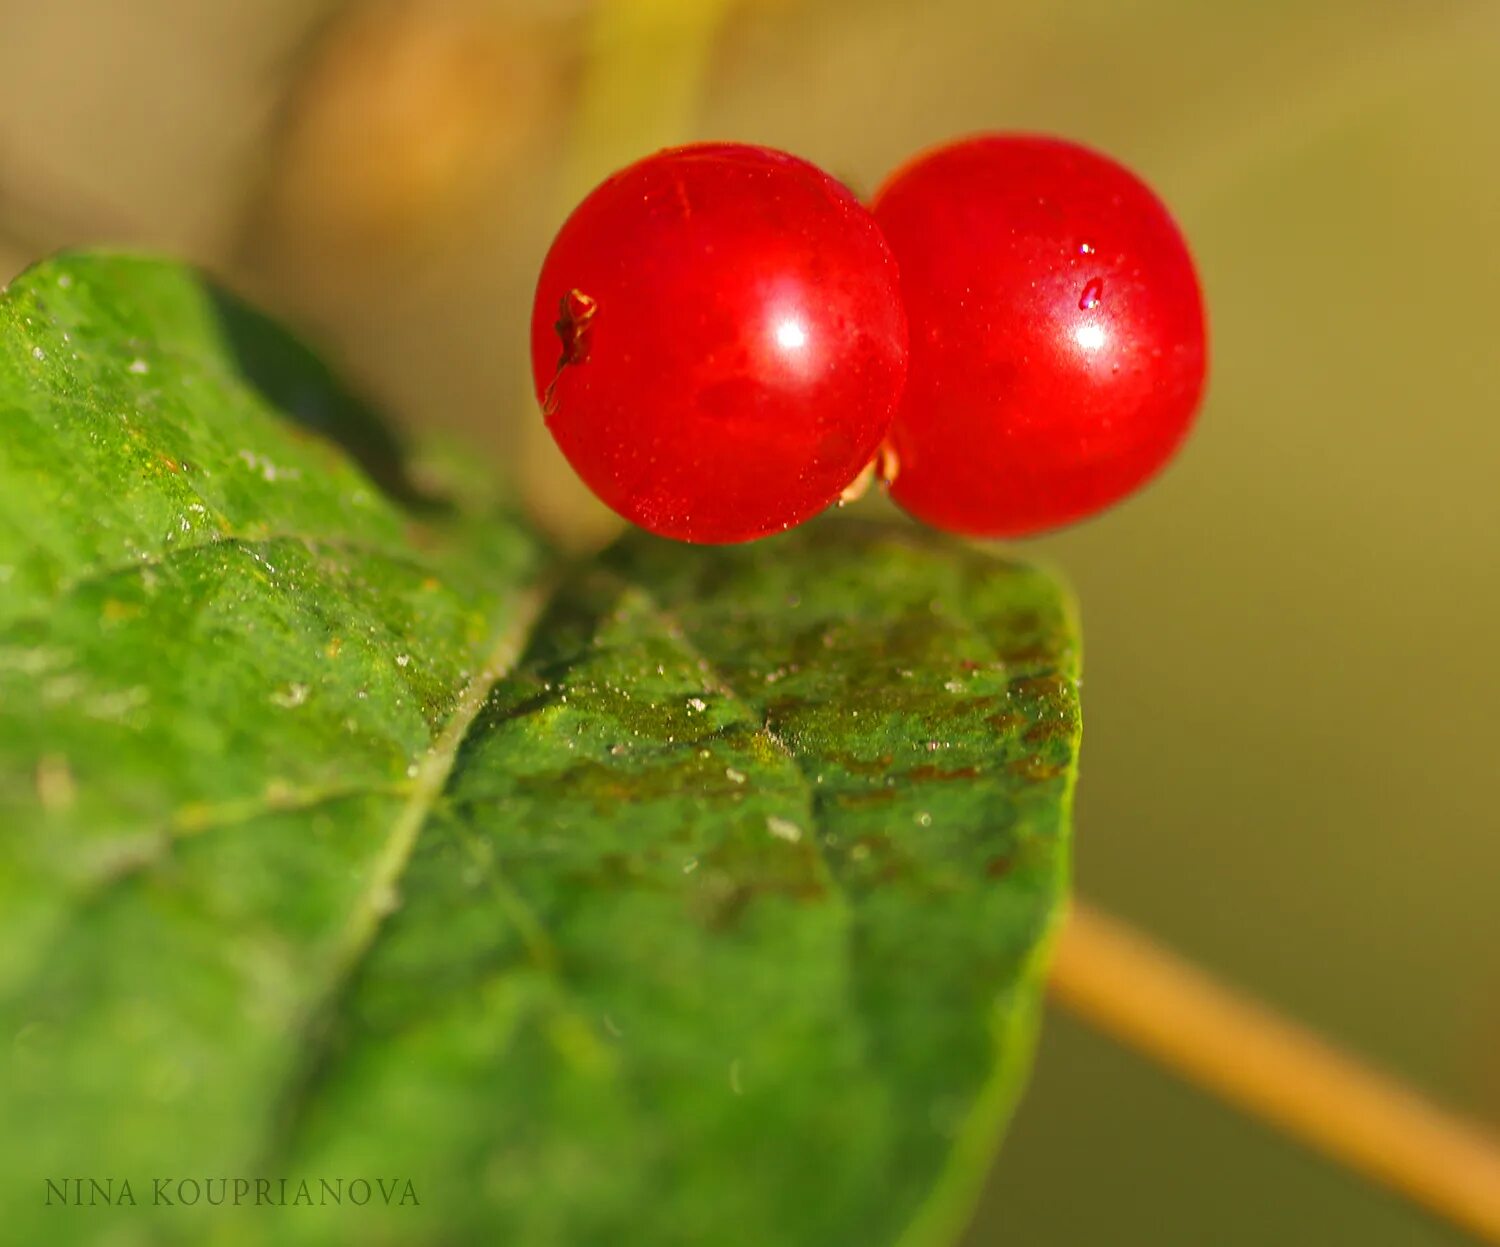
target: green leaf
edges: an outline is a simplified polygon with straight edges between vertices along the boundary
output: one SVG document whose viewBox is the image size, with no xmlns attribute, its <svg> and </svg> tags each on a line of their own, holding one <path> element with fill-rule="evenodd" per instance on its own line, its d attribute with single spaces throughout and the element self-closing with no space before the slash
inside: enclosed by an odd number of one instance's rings
<svg viewBox="0 0 1500 1247">
<path fill-rule="evenodd" d="M 1041 959 L 1065 889 L 1067 814 L 1078 735 L 1076 634 L 1059 588 L 1043 574 L 910 528 L 829 519 L 746 548 L 692 549 L 632 535 L 586 566 L 563 566 L 476 482 L 408 465 L 378 422 L 285 334 L 184 268 L 137 257 L 75 255 L 18 278 L 0 309 L 0 1034 L 9 1045 L 0 1086 L 0 1172 L 9 1224 L 23 1242 L 379 1243 L 937 1244 L 955 1236 L 1022 1079 L 1037 1013 Z"/>
</svg>

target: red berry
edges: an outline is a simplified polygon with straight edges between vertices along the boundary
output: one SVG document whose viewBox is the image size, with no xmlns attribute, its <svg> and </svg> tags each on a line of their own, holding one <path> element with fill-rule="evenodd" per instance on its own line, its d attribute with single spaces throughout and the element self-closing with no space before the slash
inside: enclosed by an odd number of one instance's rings
<svg viewBox="0 0 1500 1247">
<path fill-rule="evenodd" d="M 1186 244 L 1164 206 L 1143 182 L 1115 162 L 1074 144 L 1039 137 L 994 135 L 969 138 L 925 153 L 895 173 L 878 194 L 873 211 L 899 263 L 911 335 L 908 383 L 890 436 L 898 467 L 892 497 L 908 512 L 939 527 L 972 535 L 1015 536 L 1055 527 L 1092 514 L 1134 491 L 1170 458 L 1195 416 L 1206 376 L 1205 322 L 1200 288 Z"/>
<path fill-rule="evenodd" d="M 601 499 L 624 517 L 660 535 L 696 542 L 739 542 L 788 528 L 827 507 L 870 461 L 886 434 L 905 378 L 907 337 L 896 266 L 874 220 L 845 187 L 809 163 L 773 150 L 737 144 L 706 144 L 664 151 L 618 172 L 589 194 L 564 224 L 545 260 L 537 288 L 532 327 L 532 372 L 549 427 L 572 466 Z"/>
</svg>

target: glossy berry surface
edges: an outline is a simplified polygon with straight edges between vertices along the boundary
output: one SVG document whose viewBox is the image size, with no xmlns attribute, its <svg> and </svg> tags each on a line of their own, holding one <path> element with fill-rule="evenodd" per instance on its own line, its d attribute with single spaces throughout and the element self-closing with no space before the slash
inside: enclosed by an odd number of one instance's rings
<svg viewBox="0 0 1500 1247">
<path fill-rule="evenodd" d="M 1116 162 L 1071 143 L 1031 136 L 990 135 L 966 139 L 925 153 L 895 173 L 878 194 L 872 209 L 900 265 L 911 336 L 908 383 L 890 436 L 898 467 L 891 494 L 906 511 L 935 526 L 971 535 L 1016 536 L 1057 527 L 1093 514 L 1136 489 L 1170 459 L 1197 413 L 1206 373 L 1205 319 L 1199 283 L 1185 242 L 1165 207 L 1145 184 Z"/>
<path fill-rule="evenodd" d="M 769 149 L 735 144 L 705 144 L 661 152 L 615 174 L 590 193 L 564 224 L 546 257 L 537 287 L 531 338 L 534 381 L 550 430 L 574 469 L 604 502 L 633 523 L 664 536 L 695 542 L 736 542 L 767 535 L 799 523 L 831 504 L 869 462 L 887 433 L 906 374 L 907 331 L 895 263 L 870 214 L 841 184 L 802 160 Z"/>
</svg>

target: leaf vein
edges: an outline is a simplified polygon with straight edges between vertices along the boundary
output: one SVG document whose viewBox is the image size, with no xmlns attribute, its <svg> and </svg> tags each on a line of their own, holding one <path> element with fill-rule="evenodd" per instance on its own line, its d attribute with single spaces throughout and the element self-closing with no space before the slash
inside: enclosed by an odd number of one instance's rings
<svg viewBox="0 0 1500 1247">
<path fill-rule="evenodd" d="M 320 548 L 368 555 L 412 566 L 421 566 L 421 562 L 410 553 L 348 538 L 322 537 L 290 532 L 273 532 L 257 536 L 229 533 L 207 539 L 170 547 L 130 562 L 100 565 L 59 584 L 54 598 L 63 598 L 88 585 L 110 579 L 163 568 L 183 558 L 217 548 L 232 547 L 250 550 L 255 548 L 297 543 L 312 551 Z"/>
<path fill-rule="evenodd" d="M 553 575 L 536 582 L 512 599 L 508 617 L 499 628 L 485 662 L 459 694 L 452 716 L 419 762 L 407 799 L 389 829 L 366 884 L 337 939 L 324 985 L 312 998 L 295 1028 L 297 1064 L 285 1089 L 271 1142 L 270 1155 L 284 1151 L 306 1110 L 340 1002 L 375 943 L 389 914 L 394 912 L 402 878 L 430 816 L 445 789 L 465 739 L 495 686 L 516 668 L 535 625 L 559 580 Z"/>
</svg>

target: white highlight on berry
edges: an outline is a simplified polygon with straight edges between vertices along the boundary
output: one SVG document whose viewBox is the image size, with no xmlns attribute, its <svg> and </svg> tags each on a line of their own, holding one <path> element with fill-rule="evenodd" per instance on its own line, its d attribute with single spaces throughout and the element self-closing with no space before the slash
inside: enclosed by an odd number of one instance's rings
<svg viewBox="0 0 1500 1247">
<path fill-rule="evenodd" d="M 1100 349 L 1106 342 L 1106 333 L 1103 327 L 1095 324 L 1086 324 L 1078 327 L 1074 332 L 1075 341 L 1083 350 L 1092 351 Z"/>
<path fill-rule="evenodd" d="M 775 336 L 779 346 L 788 350 L 798 350 L 806 346 L 808 339 L 807 330 L 801 322 L 789 317 L 778 322 L 775 328 Z"/>
</svg>

